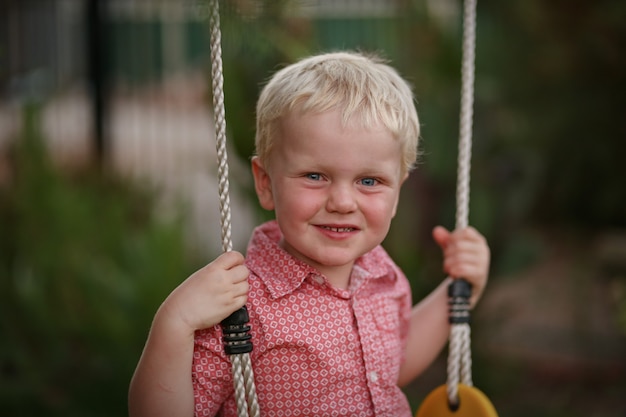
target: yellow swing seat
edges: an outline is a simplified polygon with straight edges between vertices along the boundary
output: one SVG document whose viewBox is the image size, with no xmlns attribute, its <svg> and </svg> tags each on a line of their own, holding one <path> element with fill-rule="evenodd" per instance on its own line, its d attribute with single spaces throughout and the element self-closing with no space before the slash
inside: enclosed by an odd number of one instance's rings
<svg viewBox="0 0 626 417">
<path fill-rule="evenodd" d="M 445 384 L 438 387 L 427 396 L 416 413 L 416 417 L 498 417 L 497 413 L 493 405 L 484 393 L 477 388 L 459 383 L 458 389 L 459 405 L 456 411 L 451 410 L 448 404 L 448 398 L 446 386 Z"/>
</svg>

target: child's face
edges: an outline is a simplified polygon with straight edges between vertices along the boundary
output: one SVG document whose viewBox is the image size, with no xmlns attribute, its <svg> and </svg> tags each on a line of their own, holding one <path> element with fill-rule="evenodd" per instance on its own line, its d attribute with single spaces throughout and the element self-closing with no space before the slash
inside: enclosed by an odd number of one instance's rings
<svg viewBox="0 0 626 417">
<path fill-rule="evenodd" d="M 338 110 L 317 114 L 293 114 L 282 120 L 266 171 L 257 158 L 253 160 L 253 172 L 260 203 L 266 209 L 274 211 L 284 237 L 281 246 L 296 257 L 317 268 L 328 277 L 349 274 L 355 260 L 382 242 L 388 232 L 391 220 L 395 216 L 401 185 L 406 177 L 402 170 L 402 156 L 401 145 L 386 128 L 367 129 L 354 125 L 342 126 Z"/>
</svg>

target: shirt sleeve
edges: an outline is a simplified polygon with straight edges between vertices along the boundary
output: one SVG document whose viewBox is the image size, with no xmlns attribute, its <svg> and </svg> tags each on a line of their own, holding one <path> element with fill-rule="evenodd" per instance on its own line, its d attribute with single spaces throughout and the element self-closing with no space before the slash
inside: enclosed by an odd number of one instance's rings
<svg viewBox="0 0 626 417">
<path fill-rule="evenodd" d="M 401 292 L 403 296 L 400 300 L 400 306 L 399 310 L 400 318 L 400 337 L 403 348 L 402 350 L 403 354 L 401 363 L 404 362 L 406 354 L 406 349 L 409 331 L 412 306 L 412 294 L 409 281 L 399 267 L 395 267 L 398 280 L 398 284 L 401 288 Z"/>
<path fill-rule="evenodd" d="M 231 366 L 221 343 L 221 331 L 219 325 L 196 333 L 192 369 L 192 378 L 194 390 L 195 406 L 195 416 L 216 416 L 228 398 L 234 394 Z"/>
</svg>

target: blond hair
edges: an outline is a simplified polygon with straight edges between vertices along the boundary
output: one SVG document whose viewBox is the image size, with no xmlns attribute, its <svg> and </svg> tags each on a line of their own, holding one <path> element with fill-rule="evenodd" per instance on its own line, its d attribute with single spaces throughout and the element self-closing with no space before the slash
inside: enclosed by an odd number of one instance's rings
<svg viewBox="0 0 626 417">
<path fill-rule="evenodd" d="M 339 108 L 342 113 L 342 121 L 346 124 L 355 117 L 368 129 L 380 123 L 391 132 L 394 137 L 402 143 L 403 151 L 403 172 L 409 172 L 415 165 L 418 155 L 418 141 L 420 133 L 420 127 L 411 87 L 397 72 L 378 57 L 368 56 L 353 52 L 334 52 L 309 57 L 276 72 L 261 92 L 256 109 L 256 154 L 263 164 L 267 164 L 274 142 L 277 126 L 281 119 L 296 109 L 306 113 L 317 113 Z"/>
</svg>

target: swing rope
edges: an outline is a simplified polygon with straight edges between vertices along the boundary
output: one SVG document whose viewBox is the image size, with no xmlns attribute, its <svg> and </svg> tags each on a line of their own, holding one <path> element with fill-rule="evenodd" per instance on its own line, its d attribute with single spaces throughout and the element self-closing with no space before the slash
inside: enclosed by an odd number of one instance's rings
<svg viewBox="0 0 626 417">
<path fill-rule="evenodd" d="M 229 179 L 226 144 L 226 127 L 223 80 L 221 36 L 218 0 L 211 0 L 210 16 L 211 40 L 210 44 L 213 102 L 216 136 L 216 145 L 218 165 L 218 186 L 222 243 L 223 252 L 232 251 L 231 226 L 231 211 L 229 193 Z M 249 353 L 252 349 L 249 332 L 250 327 L 245 325 L 248 321 L 247 311 L 244 307 L 234 313 L 222 322 L 225 350 L 230 356 L 237 409 L 239 417 L 259 417 L 259 409 L 252 367 Z"/>
<path fill-rule="evenodd" d="M 471 285 L 464 279 L 457 277 L 448 286 L 450 331 L 447 373 L 448 378 L 446 384 L 438 387 L 427 396 L 416 413 L 416 417 L 497 417 L 498 415 L 493 405 L 485 394 L 473 386 L 471 373 L 470 312 Z M 476 0 L 464 0 L 463 15 L 463 36 L 461 74 L 462 79 L 460 115 L 456 207 L 456 229 L 468 227 L 469 199 L 469 190 L 474 92 L 476 24 Z"/>
<path fill-rule="evenodd" d="M 471 159 L 475 61 L 476 13 L 476 0 L 465 0 L 463 15 L 463 37 L 461 74 L 462 78 L 460 116 L 458 162 L 456 201 L 456 228 L 460 229 L 468 226 L 470 167 Z M 449 290 L 451 309 L 451 328 L 449 341 L 447 390 L 449 404 L 453 407 L 458 407 L 459 402 L 458 393 L 459 380 L 467 386 L 473 386 L 471 371 L 471 356 L 469 314 L 469 298 L 471 290 L 465 281 L 458 280 L 452 284 Z"/>
</svg>

